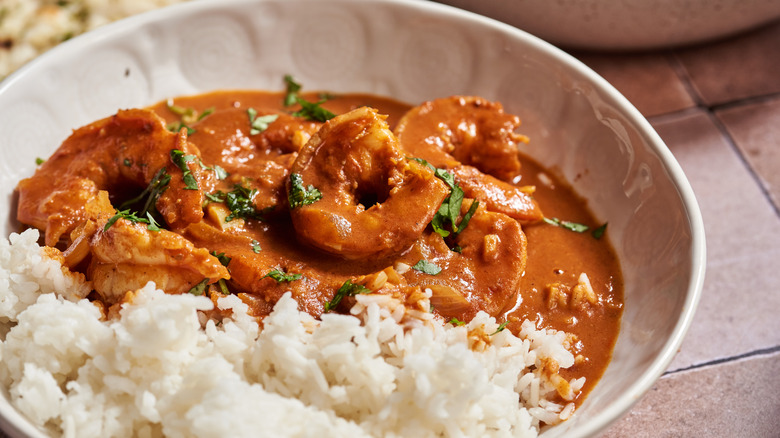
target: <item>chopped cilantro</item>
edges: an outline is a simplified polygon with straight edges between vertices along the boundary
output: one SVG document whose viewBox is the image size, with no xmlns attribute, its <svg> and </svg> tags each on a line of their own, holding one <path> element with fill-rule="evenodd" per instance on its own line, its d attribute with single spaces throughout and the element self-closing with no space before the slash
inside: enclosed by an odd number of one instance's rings
<svg viewBox="0 0 780 438">
<path fill-rule="evenodd" d="M 431 275 L 435 275 L 439 274 L 442 270 L 440 267 L 424 259 L 419 260 L 416 264 L 411 268 L 424 273 Z"/>
<path fill-rule="evenodd" d="M 479 200 L 473 201 L 467 212 L 458 224 L 457 219 L 460 214 L 462 205 L 464 198 L 464 192 L 457 184 L 453 174 L 444 169 L 434 167 L 424 159 L 416 158 L 410 158 L 418 162 L 431 169 L 437 177 L 450 187 L 450 194 L 445 198 L 437 212 L 432 219 L 431 224 L 435 232 L 444 238 L 449 236 L 454 233 L 455 237 L 465 229 L 479 206 Z"/>
<path fill-rule="evenodd" d="M 220 292 L 224 295 L 230 295 L 230 291 L 225 280 L 226 279 L 220 278 L 217 283 L 220 289 Z"/>
<path fill-rule="evenodd" d="M 160 168 L 155 174 L 146 188 L 138 196 L 127 201 L 120 205 L 119 210 L 124 210 L 129 208 L 134 205 L 144 201 L 143 205 L 139 212 L 141 216 L 147 215 L 148 213 L 156 211 L 154 207 L 161 194 L 168 188 L 171 177 L 166 171 L 165 168 Z"/>
<path fill-rule="evenodd" d="M 132 212 L 128 209 L 121 211 L 117 210 L 116 214 L 109 219 L 104 227 L 104 231 L 106 231 L 120 219 L 125 219 L 135 223 L 142 223 L 147 224 L 147 229 L 151 231 L 160 231 L 159 225 L 152 219 L 150 214 L 146 213 L 148 218 L 139 217 L 136 213 Z"/>
<path fill-rule="evenodd" d="M 604 224 L 593 230 L 591 234 L 595 239 L 600 240 L 603 236 L 605 232 L 607 227 L 607 223 L 604 223 Z"/>
<path fill-rule="evenodd" d="M 353 296 L 357 294 L 367 294 L 372 292 L 371 290 L 360 284 L 354 283 L 348 279 L 338 290 L 330 302 L 325 304 L 325 311 L 328 312 L 336 308 L 343 298 L 347 296 Z"/>
<path fill-rule="evenodd" d="M 326 122 L 336 116 L 335 114 L 324 108 L 320 105 L 326 101 L 321 99 L 319 102 L 310 102 L 298 96 L 295 97 L 297 103 L 301 106 L 301 109 L 292 113 L 293 116 L 300 117 L 313 121 Z"/>
<path fill-rule="evenodd" d="M 205 194 L 206 199 L 212 202 L 224 202 L 231 212 L 225 219 L 226 223 L 238 218 L 263 220 L 262 213 L 266 211 L 258 212 L 254 205 L 253 200 L 257 193 L 257 189 L 250 189 L 245 187 L 240 184 L 235 184 L 233 190 L 227 193 L 220 191 Z"/>
<path fill-rule="evenodd" d="M 146 214 L 148 221 L 147 229 L 151 231 L 160 231 L 161 229 L 159 223 L 157 223 L 149 211 Z"/>
<path fill-rule="evenodd" d="M 256 135 L 268 129 L 268 126 L 278 118 L 278 114 L 271 114 L 263 116 L 257 117 L 257 111 L 253 108 L 248 108 L 247 112 L 249 119 L 251 129 L 250 130 L 250 135 Z"/>
<path fill-rule="evenodd" d="M 192 135 L 197 131 L 180 121 L 176 121 L 166 125 L 166 129 L 171 132 L 176 133 L 180 132 L 185 127 L 187 131 L 187 135 Z"/>
<path fill-rule="evenodd" d="M 458 320 L 458 319 L 454 317 L 448 321 L 449 323 L 454 325 L 456 326 L 460 326 L 465 324 L 465 322 L 463 321 Z"/>
<path fill-rule="evenodd" d="M 542 219 L 547 223 L 551 225 L 561 227 L 570 231 L 581 233 L 586 231 L 590 228 L 585 225 L 568 221 L 564 221 L 557 218 L 546 218 L 546 217 Z"/>
<path fill-rule="evenodd" d="M 182 178 L 185 185 L 185 189 L 190 190 L 198 190 L 197 182 L 187 163 L 198 159 L 198 157 L 194 155 L 185 155 L 183 151 L 176 149 L 172 149 L 170 152 L 170 156 L 173 163 L 182 170 L 183 174 Z"/>
<path fill-rule="evenodd" d="M 35 160 L 36 165 L 40 165 L 44 163 L 46 161 L 38 156 Z"/>
<path fill-rule="evenodd" d="M 268 277 L 274 279 L 277 283 L 286 282 L 291 282 L 302 278 L 302 274 L 296 273 L 286 273 L 278 269 L 274 269 L 262 277 L 261 279 Z"/>
<path fill-rule="evenodd" d="M 262 249 L 258 241 L 254 240 L 252 240 L 251 245 L 253 252 L 258 253 L 260 253 L 261 249 Z"/>
<path fill-rule="evenodd" d="M 189 293 L 194 295 L 199 296 L 204 294 L 209 280 L 210 279 L 206 278 L 189 290 Z"/>
<path fill-rule="evenodd" d="M 132 165 L 132 160 L 128 159 L 130 158 L 125 158 L 123 161 L 123 165 L 127 167 L 133 166 Z"/>
<path fill-rule="evenodd" d="M 504 321 L 506 322 L 501 323 L 498 327 L 493 333 L 489 334 L 489 336 L 492 336 L 504 330 L 505 330 L 506 326 L 508 325 L 509 321 Z"/>
<path fill-rule="evenodd" d="M 222 265 L 227 267 L 231 260 L 231 258 L 227 256 L 226 256 L 224 252 L 220 253 L 217 253 L 217 251 L 211 251 L 210 254 L 217 258 Z"/>
<path fill-rule="evenodd" d="M 284 76 L 284 80 L 286 87 L 286 91 L 284 99 L 284 106 L 290 106 L 296 103 L 296 99 L 299 92 L 301 88 L 301 85 L 295 81 L 291 75 L 288 74 Z"/>
<path fill-rule="evenodd" d="M 321 199 L 322 195 L 320 191 L 311 185 L 304 187 L 301 175 L 296 173 L 291 173 L 290 178 L 290 189 L 288 193 L 288 200 L 291 210 L 302 206 L 311 204 Z"/>
<path fill-rule="evenodd" d="M 213 168 L 214 171 L 218 180 L 225 180 L 229 175 L 229 173 L 223 168 L 218 165 L 214 165 Z"/>
</svg>

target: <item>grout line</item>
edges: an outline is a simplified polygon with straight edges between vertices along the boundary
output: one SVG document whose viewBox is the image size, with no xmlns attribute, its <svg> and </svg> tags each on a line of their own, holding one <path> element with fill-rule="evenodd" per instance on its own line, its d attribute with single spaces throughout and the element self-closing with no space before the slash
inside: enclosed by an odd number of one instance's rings
<svg viewBox="0 0 780 438">
<path fill-rule="evenodd" d="M 763 196 L 768 203 L 770 207 L 774 212 L 776 216 L 780 217 L 780 205 L 776 205 L 772 198 L 769 188 L 764 183 L 759 175 L 750 163 L 745 155 L 731 135 L 725 125 L 712 111 L 707 111 L 707 115 L 723 137 L 726 142 L 735 153 L 748 171 L 753 179 L 756 183 Z"/>
<path fill-rule="evenodd" d="M 752 96 L 712 105 L 708 109 L 713 112 L 727 110 L 736 107 L 769 102 L 780 98 L 780 92 L 775 92 L 756 96 Z"/>
<path fill-rule="evenodd" d="M 684 368 L 664 372 L 663 376 L 670 375 L 682 372 L 699 369 L 705 367 L 719 365 L 725 363 L 753 357 L 772 354 L 775 353 L 780 352 L 780 345 L 763 349 L 755 350 L 751 352 L 745 353 L 739 355 L 727 357 L 689 366 Z"/>
<path fill-rule="evenodd" d="M 697 106 L 647 119 L 652 122 L 663 122 L 686 116 L 697 111 L 704 111 L 729 146 L 734 152 L 748 171 L 776 216 L 780 217 L 780 205 L 775 204 L 768 187 L 764 183 L 743 152 L 715 112 L 729 109 L 744 105 L 767 102 L 780 97 L 780 92 L 738 99 L 728 102 L 712 105 L 705 104 L 701 96 L 696 89 L 690 76 L 675 52 L 669 52 L 667 58 L 669 63 L 681 82 L 683 86 Z"/>
</svg>

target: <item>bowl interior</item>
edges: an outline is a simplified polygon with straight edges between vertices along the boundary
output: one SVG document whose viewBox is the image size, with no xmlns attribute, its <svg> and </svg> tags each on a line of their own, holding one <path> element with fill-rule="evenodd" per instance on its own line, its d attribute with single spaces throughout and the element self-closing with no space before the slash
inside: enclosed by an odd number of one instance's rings
<svg viewBox="0 0 780 438">
<path fill-rule="evenodd" d="M 523 119 L 523 132 L 532 138 L 528 152 L 543 164 L 566 178 L 588 202 L 598 218 L 609 223 L 608 234 L 620 258 L 625 282 L 625 313 L 613 360 L 600 383 L 572 420 L 547 432 L 545 436 L 588 436 L 603 428 L 630 407 L 664 371 L 680 343 L 699 297 L 703 275 L 704 241 L 700 215 L 690 187 L 673 157 L 640 114 L 604 80 L 565 53 L 512 27 L 441 5 L 415 1 L 359 1 L 209 0 L 189 3 L 131 18 L 70 40 L 21 69 L 0 84 L 0 131 L 4 140 L 0 153 L 0 195 L 5 205 L 13 205 L 16 181 L 33 173 L 36 157 L 48 157 L 73 129 L 124 108 L 143 106 L 171 97 L 220 89 L 281 89 L 283 74 L 293 74 L 307 89 L 384 94 L 412 104 L 452 94 L 473 94 L 500 101 Z M 14 207 L 4 209 L 0 224 L 4 236 L 18 230 Z M 0 414 L 13 425 L 21 422 L 4 400 L 0 400 Z"/>
</svg>

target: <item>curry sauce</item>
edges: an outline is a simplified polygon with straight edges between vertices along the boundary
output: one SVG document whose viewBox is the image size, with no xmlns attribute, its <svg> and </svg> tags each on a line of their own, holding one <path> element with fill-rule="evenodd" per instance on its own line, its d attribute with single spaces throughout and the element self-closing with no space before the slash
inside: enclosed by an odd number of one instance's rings
<svg viewBox="0 0 780 438">
<path fill-rule="evenodd" d="M 318 94 L 301 94 L 297 104 L 285 105 L 283 93 L 251 91 L 229 91 L 179 98 L 142 110 L 128 110 L 79 130 L 29 179 L 20 182 L 19 221 L 46 230 L 46 244 L 64 246 L 66 265 L 85 272 L 96 287 L 96 299 L 110 306 L 121 302 L 125 291 L 142 286 L 150 278 L 171 293 L 237 294 L 261 320 L 285 292 L 291 291 L 301 309 L 315 316 L 331 311 L 347 311 L 353 293 L 392 293 L 414 307 L 429 290 L 431 311 L 455 324 L 470 320 L 480 310 L 493 315 L 515 333 L 523 320 L 569 333 L 576 364 L 561 373 L 567 378 L 586 376 L 586 386 L 578 397 L 580 402 L 606 369 L 617 336 L 622 310 L 622 281 L 619 264 L 607 238 L 591 233 L 600 227 L 582 199 L 566 184 L 517 151 L 527 139 L 514 131 L 519 121 L 496 104 L 479 98 L 454 97 L 412 107 L 384 97 L 355 94 L 329 96 L 313 109 L 332 112 L 327 122 L 303 113 L 302 102 L 319 102 Z M 138 267 L 137 260 L 161 260 Z"/>
</svg>

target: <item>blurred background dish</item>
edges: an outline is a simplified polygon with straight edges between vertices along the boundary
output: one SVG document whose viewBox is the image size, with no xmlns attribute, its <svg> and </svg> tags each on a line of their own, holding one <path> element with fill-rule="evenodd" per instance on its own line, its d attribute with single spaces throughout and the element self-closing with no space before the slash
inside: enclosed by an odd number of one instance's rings
<svg viewBox="0 0 780 438">
<path fill-rule="evenodd" d="M 438 0 L 437 1 L 500 20 L 517 27 L 556 45 L 569 48 L 604 50 L 621 50 L 654 49 L 692 44 L 727 36 L 780 19 L 780 2 L 772 0 L 599 0 Z"/>
</svg>

